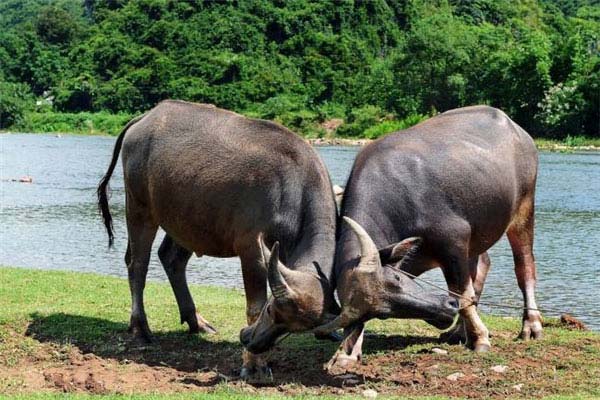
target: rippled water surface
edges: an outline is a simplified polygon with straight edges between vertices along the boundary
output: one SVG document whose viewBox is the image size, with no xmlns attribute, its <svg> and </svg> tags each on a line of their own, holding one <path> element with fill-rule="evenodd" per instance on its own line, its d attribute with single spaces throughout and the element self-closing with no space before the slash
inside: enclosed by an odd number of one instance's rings
<svg viewBox="0 0 600 400">
<path fill-rule="evenodd" d="M 123 184 L 120 162 L 111 182 L 112 192 L 110 203 L 115 221 L 116 239 L 114 249 L 107 250 L 107 237 L 98 215 L 95 200 L 95 189 L 109 162 L 115 139 L 108 137 L 93 137 L 10 134 L 1 134 L 0 142 L 0 265 L 47 269 L 59 269 L 127 276 L 123 259 L 126 243 Z M 599 331 L 598 313 L 600 306 L 600 153 L 568 154 L 542 153 L 537 191 L 535 252 L 538 265 L 538 306 L 571 312 Z M 513 271 L 512 256 L 505 238 L 490 250 L 493 265 L 485 286 L 483 300 L 521 305 L 521 297 Z M 243 284 L 238 259 L 220 259 L 203 257 L 191 259 L 188 269 L 188 279 L 195 283 L 239 287 Z M 344 185 L 358 148 L 322 147 L 318 150 L 328 167 L 334 183 Z M 149 273 L 150 279 L 167 280 L 154 250 Z M 495 314 L 519 315 L 519 310 L 483 308 Z M 33 177 L 32 184 L 11 181 L 26 175 Z M 433 271 L 425 275 L 436 281 L 441 281 L 441 272 Z M 160 236 L 155 242 L 155 251 L 160 241 Z"/>
</svg>

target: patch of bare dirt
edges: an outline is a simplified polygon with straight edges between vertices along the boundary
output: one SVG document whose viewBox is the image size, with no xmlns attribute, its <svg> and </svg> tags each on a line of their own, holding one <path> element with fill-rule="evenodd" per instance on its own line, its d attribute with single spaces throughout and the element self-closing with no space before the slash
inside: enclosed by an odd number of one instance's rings
<svg viewBox="0 0 600 400">
<path fill-rule="evenodd" d="M 34 350 L 11 365 L 0 365 L 0 384 L 4 383 L 6 392 L 74 392 L 95 394 L 110 393 L 163 393 L 212 391 L 220 382 L 243 392 L 258 394 L 279 393 L 290 395 L 299 394 L 361 394 L 369 388 L 381 394 L 426 395 L 473 398 L 488 397 L 531 397 L 574 392 L 583 378 L 592 386 L 598 383 L 600 338 L 581 337 L 566 348 L 552 343 L 532 347 L 527 343 L 501 339 L 496 334 L 494 340 L 499 341 L 491 356 L 477 356 L 460 346 L 440 345 L 434 337 L 370 335 L 365 344 L 365 354 L 362 362 L 349 368 L 327 371 L 322 368 L 337 345 L 321 342 L 305 345 L 296 342 L 282 343 L 271 355 L 274 383 L 265 385 L 251 385 L 238 380 L 242 349 L 234 342 L 214 343 L 182 333 L 159 336 L 153 345 L 141 345 L 124 333 L 120 333 L 101 346 L 78 343 L 65 345 L 43 335 L 29 332 L 37 343 Z M 594 368 L 583 370 L 579 364 L 582 359 Z M 449 353 L 434 353 L 432 349 L 441 346 Z M 417 353 L 406 348 L 412 345 L 423 346 Z"/>
</svg>

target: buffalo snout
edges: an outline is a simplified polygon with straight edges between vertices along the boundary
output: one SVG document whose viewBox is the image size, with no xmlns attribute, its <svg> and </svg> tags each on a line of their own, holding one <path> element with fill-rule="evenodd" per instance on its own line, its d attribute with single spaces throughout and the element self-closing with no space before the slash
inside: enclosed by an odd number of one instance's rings
<svg viewBox="0 0 600 400">
<path fill-rule="evenodd" d="M 455 318 L 458 313 L 459 309 L 459 301 L 452 297 L 444 295 L 439 295 L 439 306 L 437 311 L 433 309 L 429 312 L 435 316 L 432 318 L 426 319 L 426 323 L 427 322 L 439 329 L 446 329 L 450 327 L 454 322 Z"/>
<path fill-rule="evenodd" d="M 458 312 L 459 308 L 459 304 L 458 300 L 452 297 L 449 297 L 446 301 L 445 303 L 446 309 L 450 311 L 454 314 L 455 314 Z"/>
<path fill-rule="evenodd" d="M 271 349 L 277 340 L 286 331 L 276 326 L 265 327 L 263 328 L 252 325 L 242 329 L 240 332 L 240 340 L 243 346 L 250 352 L 254 354 L 261 354 Z"/>
</svg>

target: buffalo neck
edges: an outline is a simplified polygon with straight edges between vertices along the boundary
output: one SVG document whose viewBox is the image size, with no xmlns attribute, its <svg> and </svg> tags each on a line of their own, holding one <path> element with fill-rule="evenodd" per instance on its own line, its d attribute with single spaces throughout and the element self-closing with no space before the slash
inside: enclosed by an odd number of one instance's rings
<svg viewBox="0 0 600 400">
<path fill-rule="evenodd" d="M 290 267 L 296 270 L 306 270 L 311 272 L 315 271 L 314 263 L 317 263 L 321 271 L 330 282 L 333 276 L 333 268 L 335 249 L 335 213 L 333 218 L 326 218 L 318 219 L 313 222 L 305 224 L 293 247 L 290 251 L 287 263 Z"/>
<path fill-rule="evenodd" d="M 303 193 L 302 210 L 299 222 L 286 247 L 287 258 L 285 264 L 292 269 L 304 271 L 315 272 L 315 261 L 326 278 L 331 281 L 333 274 L 333 267 L 335 251 L 336 220 L 337 216 L 335 202 L 327 174 L 320 179 L 315 180 L 313 190 Z"/>
</svg>

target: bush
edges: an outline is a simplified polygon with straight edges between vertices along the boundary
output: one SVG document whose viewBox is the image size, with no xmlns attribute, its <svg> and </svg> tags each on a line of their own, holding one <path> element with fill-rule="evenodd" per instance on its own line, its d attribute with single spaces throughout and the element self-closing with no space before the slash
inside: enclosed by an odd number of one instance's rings
<svg viewBox="0 0 600 400">
<path fill-rule="evenodd" d="M 133 116 L 130 114 L 113 114 L 105 112 L 93 113 L 84 112 L 80 113 L 67 113 L 45 112 L 43 113 L 31 112 L 26 114 L 24 118 L 18 127 L 21 131 L 28 132 L 62 132 L 88 134 L 104 134 L 117 135 Z"/>
<path fill-rule="evenodd" d="M 376 139 L 389 133 L 401 130 L 406 129 L 428 118 L 427 116 L 419 114 L 412 114 L 405 118 L 400 120 L 388 120 L 384 121 L 365 130 L 364 135 L 367 138 L 372 139 Z"/>
<path fill-rule="evenodd" d="M 323 134 L 316 128 L 317 114 L 309 110 L 300 110 L 298 111 L 291 111 L 275 117 L 275 120 L 283 125 L 296 132 L 305 136 L 320 136 Z"/>
<path fill-rule="evenodd" d="M 384 114 L 380 107 L 370 105 L 366 105 L 357 109 L 356 109 L 351 112 L 348 118 L 348 123 L 341 126 L 337 129 L 336 133 L 342 136 L 349 136 L 354 137 L 361 136 L 369 128 L 379 123 L 383 118 Z"/>
<path fill-rule="evenodd" d="M 41 10 L 35 22 L 37 33 L 42 40 L 52 44 L 62 44 L 69 43 L 73 37 L 77 34 L 78 28 L 76 21 L 72 17 L 69 12 L 55 6 L 48 6 Z"/>
<path fill-rule="evenodd" d="M 572 147 L 585 146 L 589 140 L 589 139 L 583 136 L 575 136 L 567 135 L 567 136 L 564 140 L 565 145 Z"/>
<path fill-rule="evenodd" d="M 337 118 L 344 119 L 346 115 L 347 110 L 345 106 L 337 103 L 326 102 L 319 106 L 317 110 L 319 121 L 325 121 L 330 119 Z"/>
<path fill-rule="evenodd" d="M 575 82 L 573 82 L 565 85 L 561 83 L 550 88 L 546 93 L 543 100 L 539 103 L 540 111 L 536 117 L 537 117 L 541 124 L 552 137 L 558 137 L 562 133 L 571 133 L 578 134 L 583 131 L 583 117 L 581 110 L 584 106 L 584 100 Z"/>
<path fill-rule="evenodd" d="M 21 122 L 25 113 L 32 105 L 33 99 L 28 86 L 23 84 L 0 81 L 0 128 L 3 129 L 13 126 Z"/>
<path fill-rule="evenodd" d="M 305 109 L 304 102 L 305 104 L 305 99 L 299 96 L 281 94 L 267 99 L 264 103 L 257 106 L 256 109 L 256 114 L 265 119 L 274 119 L 279 116 L 279 117 L 287 114 L 300 113 Z"/>
<path fill-rule="evenodd" d="M 95 89 L 96 85 L 93 77 L 84 75 L 71 79 L 65 80 L 55 91 L 55 99 L 54 104 L 57 110 L 62 111 L 71 111 L 77 112 L 89 110 L 93 108 L 93 99 L 95 95 Z"/>
</svg>

